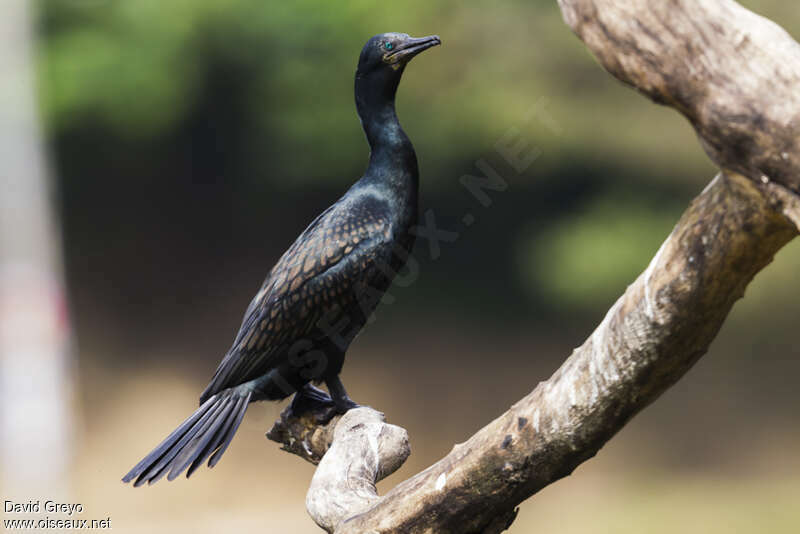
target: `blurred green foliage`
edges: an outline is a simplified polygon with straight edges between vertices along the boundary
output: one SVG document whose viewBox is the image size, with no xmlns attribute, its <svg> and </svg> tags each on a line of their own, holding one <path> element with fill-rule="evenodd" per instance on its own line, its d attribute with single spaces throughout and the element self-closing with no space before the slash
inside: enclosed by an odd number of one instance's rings
<svg viewBox="0 0 800 534">
<path fill-rule="evenodd" d="M 67 224 L 68 251 L 89 249 L 105 234 L 124 235 L 127 243 L 146 238 L 138 217 L 161 229 L 182 221 L 195 232 L 174 239 L 212 239 L 213 231 L 240 236 L 242 244 L 257 238 L 267 212 L 291 209 L 280 204 L 285 192 L 340 191 L 359 175 L 368 154 L 352 102 L 352 79 L 360 48 L 369 36 L 384 31 L 442 35 L 443 46 L 415 60 L 402 83 L 398 104 L 400 117 L 416 146 L 422 171 L 423 200 L 458 219 L 465 208 L 458 179 L 512 127 L 543 155 L 523 175 L 507 174 L 518 209 L 531 206 L 521 219 L 488 214 L 505 223 L 469 231 L 482 238 L 460 245 L 493 252 L 467 264 L 443 261 L 427 270 L 430 289 L 442 282 L 458 293 L 478 279 L 516 277 L 507 290 L 524 289 L 545 308 L 602 310 L 646 264 L 690 198 L 713 176 L 714 169 L 702 152 L 689 125 L 674 112 L 644 100 L 603 72 L 562 21 L 554 0 L 492 2 L 485 0 L 431 2 L 412 0 L 402 3 L 236 0 L 38 0 L 40 97 L 43 115 L 55 152 Z M 745 1 L 798 34 L 800 13 L 793 5 L 775 0 Z M 545 109 L 556 130 L 540 119 L 524 120 L 533 105 Z M 197 206 L 190 199 L 210 183 L 216 192 Z M 230 228 L 191 219 L 209 213 L 229 222 Z M 107 203 L 120 187 L 131 207 Z M 575 181 L 575 169 L 589 169 L 581 181 Z M 498 307 L 509 298 L 495 292 Z"/>
<path fill-rule="evenodd" d="M 435 146 L 433 164 L 483 148 L 543 98 L 564 134 L 557 138 L 537 124 L 526 133 L 544 150 L 558 157 L 577 153 L 584 157 L 656 159 L 656 163 L 679 161 L 684 171 L 702 169 L 703 157 L 680 119 L 634 98 L 596 68 L 577 39 L 566 29 L 553 2 L 406 2 L 400 10 L 396 4 L 359 2 L 335 5 L 320 0 L 287 3 L 244 0 L 155 1 L 42 0 L 42 102 L 48 124 L 55 130 L 65 129 L 89 117 L 101 120 L 116 134 L 128 137 L 160 135 L 193 112 L 210 74 L 224 85 L 226 77 L 244 79 L 236 106 L 246 107 L 251 148 L 256 153 L 265 149 L 293 172 L 293 180 L 328 178 L 319 171 L 364 151 L 352 103 L 352 77 L 359 49 L 371 34 L 398 29 L 416 34 L 440 32 L 445 46 L 416 62 L 400 93 L 401 114 L 419 147 Z M 654 117 L 667 124 L 656 147 L 646 142 Z M 313 147 L 314 159 L 293 157 Z M 428 180 L 439 180 L 442 173 L 429 173 Z M 673 152 L 668 160 L 663 153 L 665 145 Z"/>
<path fill-rule="evenodd" d="M 641 199 L 626 197 L 625 193 L 614 194 L 594 200 L 580 212 L 558 223 L 540 239 L 527 242 L 521 253 L 523 273 L 533 273 L 530 281 L 543 290 L 549 298 L 567 310 L 577 307 L 593 309 L 607 308 L 644 269 L 655 251 L 674 225 L 684 206 L 672 202 L 659 205 L 642 203 Z"/>
</svg>

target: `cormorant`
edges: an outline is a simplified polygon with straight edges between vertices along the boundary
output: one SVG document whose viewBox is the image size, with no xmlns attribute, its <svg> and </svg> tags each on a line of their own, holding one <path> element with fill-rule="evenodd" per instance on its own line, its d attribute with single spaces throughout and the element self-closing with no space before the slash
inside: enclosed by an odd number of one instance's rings
<svg viewBox="0 0 800 534">
<path fill-rule="evenodd" d="M 188 467 L 187 477 L 209 457 L 208 466 L 213 467 L 227 448 L 250 402 L 262 400 L 281 400 L 296 392 L 293 404 L 300 399 L 320 399 L 319 392 L 310 382 L 326 383 L 337 412 L 342 413 L 357 405 L 348 397 L 339 377 L 347 348 L 364 325 L 399 269 L 404 265 L 414 241 L 411 226 L 417 222 L 418 170 L 414 148 L 399 124 L 395 111 L 395 94 L 406 64 L 417 54 L 441 43 L 438 36 L 415 38 L 399 33 L 385 33 L 371 37 L 361 51 L 355 78 L 355 105 L 371 150 L 367 171 L 341 198 L 317 217 L 303 232 L 278 261 L 247 308 L 239 332 L 200 399 L 200 407 L 121 480 L 139 485 L 156 481 L 166 474 L 171 481 Z"/>
</svg>

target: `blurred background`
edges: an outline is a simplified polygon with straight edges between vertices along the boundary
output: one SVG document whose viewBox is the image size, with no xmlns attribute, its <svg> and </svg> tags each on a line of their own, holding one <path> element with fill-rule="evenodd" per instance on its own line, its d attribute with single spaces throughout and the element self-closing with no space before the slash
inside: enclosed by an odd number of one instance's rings
<svg viewBox="0 0 800 534">
<path fill-rule="evenodd" d="M 387 412 L 390 421 L 409 429 L 413 453 L 406 466 L 379 486 L 383 491 L 434 462 L 548 377 L 600 321 L 609 307 L 649 261 L 685 207 L 716 173 L 687 122 L 672 111 L 652 104 L 606 74 L 564 24 L 554 1 L 416 1 L 402 3 L 235 0 L 38 0 L 9 0 L 0 11 L 5 20 L 0 138 L 6 141 L 0 184 L 5 212 L 0 316 L 3 412 L 2 496 L 17 501 L 48 498 L 83 504 L 82 519 L 110 518 L 113 529 L 125 532 L 216 532 L 233 529 L 302 533 L 320 532 L 305 513 L 304 496 L 314 469 L 264 438 L 282 405 L 253 404 L 224 461 L 185 480 L 134 490 L 118 479 L 195 408 L 198 397 L 233 338 L 245 308 L 272 264 L 306 225 L 361 175 L 369 153 L 353 105 L 353 76 L 359 51 L 370 35 L 386 31 L 441 35 L 444 45 L 413 60 L 398 91 L 397 112 L 419 155 L 422 210 L 432 210 L 439 228 L 455 233 L 434 255 L 424 239 L 414 251 L 421 268 L 413 284 L 389 290 L 392 297 L 350 350 L 342 377 L 354 399 Z M 710 351 L 684 379 L 636 418 L 592 460 L 525 503 L 511 532 L 649 532 L 662 533 L 795 532 L 800 519 L 800 399 L 797 392 L 800 242 L 793 242 L 756 279 L 729 318 Z M 476 162 L 487 162 L 509 184 L 484 207 L 460 182 L 462 175 L 481 175 Z M 754 0 L 741 2 L 800 37 L 800 13 L 790 1 Z M 518 169 L 504 161 L 496 146 L 518 143 L 533 160 Z M 52 213 L 41 203 L 44 180 L 49 180 Z M 461 221 L 468 212 L 476 221 L 468 227 Z"/>
</svg>

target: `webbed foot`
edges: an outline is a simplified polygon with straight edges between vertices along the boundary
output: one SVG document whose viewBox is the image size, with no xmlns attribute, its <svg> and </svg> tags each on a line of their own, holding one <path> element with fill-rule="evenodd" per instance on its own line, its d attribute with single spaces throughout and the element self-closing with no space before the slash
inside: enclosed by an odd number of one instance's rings
<svg viewBox="0 0 800 534">
<path fill-rule="evenodd" d="M 337 405 L 333 399 L 324 391 L 310 384 L 306 384 L 304 387 L 296 392 L 288 409 L 293 417 L 311 416 L 317 424 L 322 425 L 327 424 L 336 415 L 340 413 Z"/>
<path fill-rule="evenodd" d="M 348 395 L 340 379 L 337 376 L 326 380 L 326 384 L 329 390 L 337 411 L 339 414 L 343 414 L 351 409 L 358 408 L 360 405 L 352 400 Z"/>
</svg>

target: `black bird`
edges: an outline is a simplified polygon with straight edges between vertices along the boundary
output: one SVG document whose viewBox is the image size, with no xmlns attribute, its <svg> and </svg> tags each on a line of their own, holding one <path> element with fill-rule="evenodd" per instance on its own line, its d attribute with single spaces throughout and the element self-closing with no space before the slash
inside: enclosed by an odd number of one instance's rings
<svg viewBox="0 0 800 534">
<path fill-rule="evenodd" d="M 278 261 L 247 308 L 238 334 L 200 399 L 200 407 L 121 480 L 138 485 L 155 482 L 165 475 L 172 481 L 188 467 L 187 477 L 209 457 L 208 465 L 213 468 L 227 448 L 250 402 L 262 400 L 281 400 L 296 392 L 295 402 L 303 398 L 319 400 L 319 392 L 310 382 L 325 382 L 336 409 L 340 414 L 357 405 L 348 397 L 339 377 L 347 348 L 364 325 L 399 269 L 404 265 L 414 241 L 411 229 L 418 219 L 418 166 L 413 146 L 399 124 L 395 111 L 395 94 L 406 64 L 417 54 L 441 43 L 438 36 L 415 38 L 398 32 L 372 36 L 361 51 L 355 78 L 355 104 L 371 150 L 367 171 L 339 200 L 317 217 Z"/>
</svg>

